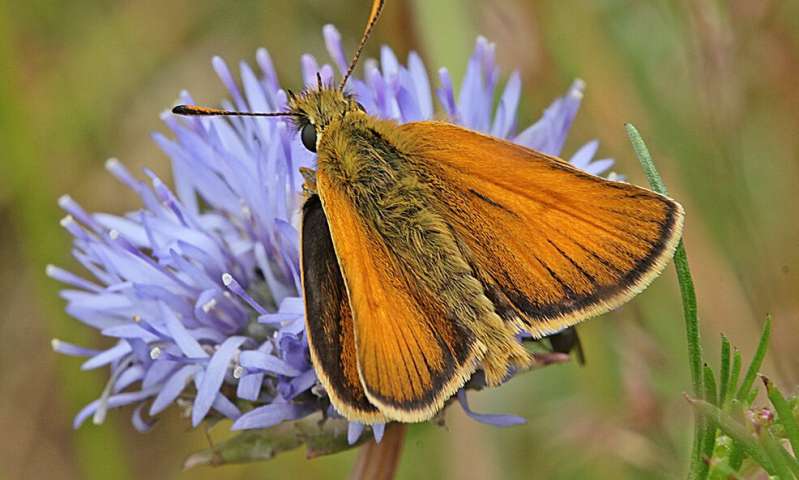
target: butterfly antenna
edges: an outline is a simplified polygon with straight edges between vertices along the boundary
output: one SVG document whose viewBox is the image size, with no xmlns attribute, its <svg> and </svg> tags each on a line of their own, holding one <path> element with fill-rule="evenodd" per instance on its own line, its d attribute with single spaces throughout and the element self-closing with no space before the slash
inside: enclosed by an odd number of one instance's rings
<svg viewBox="0 0 799 480">
<path fill-rule="evenodd" d="M 339 91 L 343 91 L 347 81 L 354 70 L 357 64 L 363 49 L 382 12 L 386 0 L 374 0 L 372 6 L 370 15 L 363 35 L 352 60 L 339 86 Z"/>
<path fill-rule="evenodd" d="M 172 108 L 172 113 L 179 115 L 190 116 L 241 116 L 264 117 L 293 116 L 297 116 L 298 114 L 290 112 L 248 112 L 230 111 L 205 107 L 193 105 L 179 105 Z"/>
</svg>

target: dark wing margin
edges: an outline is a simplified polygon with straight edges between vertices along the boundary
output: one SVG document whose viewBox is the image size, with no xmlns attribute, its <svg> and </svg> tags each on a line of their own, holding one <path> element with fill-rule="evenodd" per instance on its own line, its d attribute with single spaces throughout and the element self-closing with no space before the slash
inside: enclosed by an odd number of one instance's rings
<svg viewBox="0 0 799 480">
<path fill-rule="evenodd" d="M 383 415 L 368 401 L 358 375 L 352 314 L 346 289 L 335 253 L 327 220 L 319 196 L 313 195 L 304 203 L 301 234 L 301 265 L 306 313 L 306 330 L 311 358 L 319 379 L 327 391 L 333 405 L 339 412 L 350 420 L 370 424 L 384 421 Z"/>
</svg>

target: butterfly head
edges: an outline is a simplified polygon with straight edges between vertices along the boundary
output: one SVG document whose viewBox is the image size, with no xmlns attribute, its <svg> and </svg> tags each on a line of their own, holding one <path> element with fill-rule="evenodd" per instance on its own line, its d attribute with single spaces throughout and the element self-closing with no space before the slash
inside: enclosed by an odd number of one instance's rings
<svg viewBox="0 0 799 480">
<path fill-rule="evenodd" d="M 289 92 L 288 109 L 294 119 L 294 123 L 300 134 L 303 144 L 308 150 L 315 152 L 318 141 L 323 135 L 328 126 L 337 118 L 342 118 L 350 113 L 364 111 L 363 107 L 355 100 L 353 96 L 331 85 L 325 85 L 320 80 L 317 88 L 306 89 L 298 95 Z"/>
</svg>

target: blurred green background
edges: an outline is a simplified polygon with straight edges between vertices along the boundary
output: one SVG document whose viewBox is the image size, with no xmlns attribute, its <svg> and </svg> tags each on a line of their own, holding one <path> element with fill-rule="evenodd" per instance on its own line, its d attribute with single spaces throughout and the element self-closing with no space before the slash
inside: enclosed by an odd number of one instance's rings
<svg viewBox="0 0 799 480">
<path fill-rule="evenodd" d="M 180 89 L 190 89 L 196 100 L 215 105 L 225 95 L 209 64 L 216 53 L 235 66 L 240 59 L 252 60 L 257 47 L 268 46 L 285 86 L 299 87 L 299 54 L 309 52 L 326 59 L 320 28 L 328 22 L 338 26 L 349 50 L 361 35 L 369 0 L 220 1 L 0 0 L 0 433 L 0 476 L 11 479 L 252 478 L 342 478 L 349 471 L 355 452 L 307 461 L 300 450 L 263 464 L 181 472 L 182 460 L 190 451 L 207 446 L 203 430 L 193 431 L 173 407 L 150 434 L 137 434 L 129 423 L 129 411 L 114 411 L 105 425 L 71 430 L 71 416 L 100 393 L 107 372 L 79 372 L 80 360 L 56 356 L 48 344 L 52 337 L 95 346 L 103 340 L 63 313 L 57 285 L 43 275 L 47 262 L 71 267 L 69 238 L 58 225 L 57 197 L 67 191 L 88 209 L 119 213 L 139 206 L 103 169 L 104 159 L 115 155 L 137 172 L 145 165 L 168 177 L 166 158 L 148 137 L 162 127 L 157 114 L 172 105 Z M 600 154 L 617 158 L 617 169 L 639 185 L 645 182 L 624 133 L 623 122 L 635 122 L 647 141 L 670 189 L 688 210 L 686 244 L 697 285 L 706 356 L 716 359 L 719 333 L 724 331 L 749 359 L 766 312 L 774 313 L 775 335 L 765 369 L 789 393 L 799 381 L 799 90 L 799 2 L 760 0 L 589 1 L 521 0 L 393 0 L 366 51 L 376 56 L 380 44 L 389 43 L 402 58 L 412 49 L 420 52 L 431 70 L 445 65 L 459 78 L 478 33 L 497 43 L 498 60 L 505 74 L 518 67 L 525 83 L 519 122 L 527 125 L 578 76 L 588 83 L 587 93 L 566 153 L 592 137 L 602 140 Z M 521 376 L 502 388 L 472 395 L 475 410 L 524 414 L 529 425 L 503 430 L 476 424 L 454 407 L 447 415 L 447 427 L 412 426 L 399 469 L 399 478 L 671 478 L 685 472 L 692 420 L 682 393 L 689 389 L 684 331 L 672 267 L 659 281 L 629 305 L 581 327 L 589 364 L 558 366 Z M 222 438 L 227 425 L 219 425 L 211 435 Z"/>
</svg>

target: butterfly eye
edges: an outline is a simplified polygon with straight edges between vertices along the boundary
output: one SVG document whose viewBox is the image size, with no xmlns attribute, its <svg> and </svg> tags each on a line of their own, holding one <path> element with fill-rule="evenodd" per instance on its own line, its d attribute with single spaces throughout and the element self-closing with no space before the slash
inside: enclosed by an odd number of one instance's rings
<svg viewBox="0 0 799 480">
<path fill-rule="evenodd" d="M 316 148 L 317 136 L 314 124 L 308 123 L 302 127 L 301 134 L 301 139 L 303 144 L 308 150 L 312 152 L 316 152 Z"/>
</svg>

